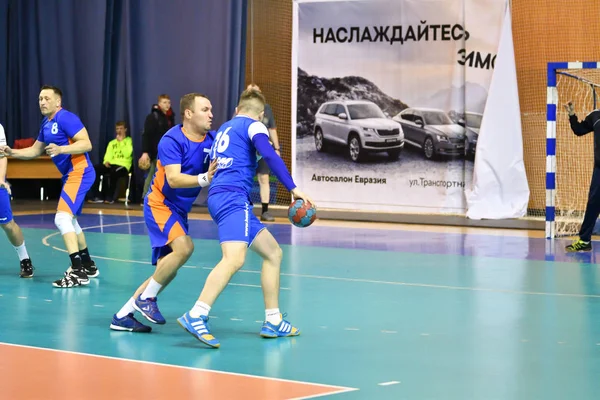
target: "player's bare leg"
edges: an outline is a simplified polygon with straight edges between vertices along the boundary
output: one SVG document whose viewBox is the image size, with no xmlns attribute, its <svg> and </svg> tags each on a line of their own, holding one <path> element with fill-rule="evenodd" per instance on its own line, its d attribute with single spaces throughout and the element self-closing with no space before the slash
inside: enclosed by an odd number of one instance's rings
<svg viewBox="0 0 600 400">
<path fill-rule="evenodd" d="M 250 248 L 263 258 L 263 262 L 261 274 L 261 281 L 265 305 L 265 320 L 260 333 L 262 337 L 269 338 L 273 338 L 289 336 L 296 336 L 300 334 L 299 329 L 291 325 L 288 321 L 284 320 L 279 308 L 280 271 L 283 254 L 282 250 L 273 236 L 267 229 L 264 229 L 258 233 Z"/>
<path fill-rule="evenodd" d="M 257 253 L 263 260 L 261 274 L 261 282 L 266 310 L 279 309 L 280 274 L 280 270 L 283 253 L 281 248 L 271 233 L 267 229 L 263 229 L 257 236 L 252 244 L 251 249 Z M 277 310 L 276 318 L 271 321 L 277 325 L 281 319 Z"/>
<path fill-rule="evenodd" d="M 176 239 L 169 245 L 174 251 L 167 255 L 158 259 L 155 273 L 143 283 L 139 287 L 134 294 L 133 298 L 136 298 L 144 293 L 151 282 L 153 280 L 160 285 L 155 295 L 154 292 L 146 293 L 142 298 L 154 297 L 162 292 L 175 277 L 178 271 L 187 261 L 193 252 L 194 248 L 193 242 L 187 235 Z"/>
<path fill-rule="evenodd" d="M 226 242 L 221 244 L 221 247 L 223 255 L 221 260 L 208 276 L 203 289 L 197 301 L 191 310 L 178 319 L 178 323 L 189 333 L 202 342 L 214 348 L 220 347 L 220 343 L 210 332 L 207 324 L 209 319 L 208 315 L 213 304 L 225 288 L 234 274 L 243 266 L 247 250 L 247 243 L 243 242 Z"/>
<path fill-rule="evenodd" d="M 24 237 L 22 231 L 18 225 L 16 224 L 14 220 L 12 220 L 6 224 L 1 224 L 0 226 L 4 231 L 9 241 L 14 247 L 18 247 L 24 243 Z"/>
<path fill-rule="evenodd" d="M 289 336 L 299 336 L 300 330 L 284 319 L 285 315 L 282 315 L 279 309 L 279 279 L 281 272 L 281 261 L 283 257 L 283 251 L 269 230 L 264 229 L 257 234 L 252 245 L 252 250 L 262 257 L 263 261 L 261 276 L 261 281 L 265 303 L 265 321 L 260 332 L 261 336 L 267 338 L 273 338 Z"/>
<path fill-rule="evenodd" d="M 75 228 L 75 232 L 77 236 L 77 242 L 82 264 L 82 266 L 88 277 L 93 278 L 99 276 L 99 271 L 95 263 L 91 258 L 88 250 L 85 235 L 82 230 L 77 221 L 77 217 L 73 217 L 73 221 Z"/>
<path fill-rule="evenodd" d="M 178 270 L 188 261 L 194 250 L 194 245 L 192 239 L 188 236 L 181 236 L 172 241 L 169 245 L 173 251 L 165 256 L 157 263 L 157 267 L 153 277 L 155 281 L 161 284 L 161 286 L 166 286 L 176 275 Z"/>
<path fill-rule="evenodd" d="M 154 323 L 163 324 L 166 322 L 157 307 L 156 300 L 158 294 L 162 292 L 175 277 L 178 271 L 187 261 L 193 252 L 194 248 L 193 242 L 189 236 L 181 236 L 172 241 L 169 245 L 172 250 L 172 252 L 158 259 L 156 268 L 154 274 L 140 285 L 134 294 L 114 317 L 111 325 L 111 329 L 139 332 L 150 332 L 151 328 L 139 323 L 133 316 L 134 311 L 139 311 L 145 318 Z"/>
<path fill-rule="evenodd" d="M 243 266 L 247 251 L 247 244 L 242 242 L 226 242 L 221 244 L 223 256 L 221 260 L 208 276 L 203 289 L 198 299 L 198 301 L 211 307 L 221 293 L 225 288 L 234 274 Z M 190 311 L 192 316 L 198 317 L 200 312 L 205 310 L 199 309 Z"/>
<path fill-rule="evenodd" d="M 259 183 L 259 191 L 260 195 L 261 203 L 269 203 L 270 197 L 270 195 L 269 174 L 257 174 L 257 179 Z"/>
<path fill-rule="evenodd" d="M 261 216 L 261 220 L 269 222 L 275 221 L 275 219 L 268 211 L 268 207 L 270 200 L 270 178 L 269 174 L 257 173 L 257 180 L 259 184 L 259 190 L 262 207 L 263 208 Z"/>
<path fill-rule="evenodd" d="M 69 288 L 81 285 L 85 285 L 89 284 L 89 278 L 83 265 L 79 244 L 78 235 L 82 234 L 82 230 L 73 214 L 59 210 L 55 216 L 55 223 L 61 234 L 70 259 L 70 265 L 63 278 L 53 282 L 53 287 L 65 288 Z"/>
<path fill-rule="evenodd" d="M 70 232 L 62 235 L 67 251 L 70 254 L 78 253 L 79 252 L 79 248 L 77 236 L 74 232 Z"/>
<path fill-rule="evenodd" d="M 231 278 L 243 265 L 247 250 L 246 243 L 231 242 L 222 244 L 223 258 L 211 272 L 208 277 L 203 290 L 197 302 L 191 310 L 177 320 L 183 328 L 199 340 L 212 347 L 220 347 L 219 341 L 211 334 L 207 324 L 210 310 L 213 304 L 229 282 Z M 282 258 L 282 251 L 276 240 L 268 230 L 264 229 L 257 234 L 250 248 L 263 258 L 261 277 L 265 306 L 265 320 L 260 333 L 262 337 L 273 338 L 299 335 L 300 331 L 285 320 L 279 309 L 280 269 Z"/>
<path fill-rule="evenodd" d="M 18 224 L 16 224 L 14 220 L 12 220 L 5 224 L 0 224 L 0 226 L 5 233 L 9 241 L 15 249 L 19 257 L 21 269 L 20 276 L 23 278 L 29 278 L 33 277 L 33 272 L 34 268 L 27 252 L 22 231 Z"/>
</svg>

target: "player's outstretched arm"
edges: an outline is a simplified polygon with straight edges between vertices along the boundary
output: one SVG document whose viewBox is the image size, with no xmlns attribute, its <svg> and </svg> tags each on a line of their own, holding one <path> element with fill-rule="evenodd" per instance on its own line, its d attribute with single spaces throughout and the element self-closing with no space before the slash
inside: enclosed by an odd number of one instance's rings
<svg viewBox="0 0 600 400">
<path fill-rule="evenodd" d="M 575 113 L 574 103 L 569 102 L 564 106 L 569 116 L 569 120 L 571 128 L 575 135 L 582 136 L 593 131 L 593 122 L 591 116 L 591 112 L 583 121 L 579 122 Z"/>
<path fill-rule="evenodd" d="M 265 160 L 271 170 L 278 179 L 295 198 L 300 198 L 314 205 L 314 202 L 306 195 L 298 189 L 282 159 L 275 151 L 268 141 L 268 135 L 260 133 L 253 135 L 252 142 L 257 150 Z"/>
<path fill-rule="evenodd" d="M 12 149 L 8 146 L 0 146 L 0 156 L 9 156 L 18 159 L 27 160 L 36 158 L 40 156 L 44 153 L 44 143 L 36 140 L 36 142 L 30 147 L 22 149 Z"/>
<path fill-rule="evenodd" d="M 181 164 L 171 164 L 165 166 L 165 173 L 168 184 L 172 188 L 188 188 L 205 187 L 209 185 L 217 168 L 217 161 L 213 160 L 210 164 L 207 172 L 197 175 L 181 174 Z"/>
<path fill-rule="evenodd" d="M 90 140 L 86 129 L 82 128 L 78 133 L 74 135 L 72 139 L 73 143 L 69 145 L 63 146 L 59 146 L 52 143 L 48 145 L 45 149 L 46 153 L 52 157 L 59 154 L 83 154 L 88 152 L 92 150 L 92 145 Z"/>
</svg>

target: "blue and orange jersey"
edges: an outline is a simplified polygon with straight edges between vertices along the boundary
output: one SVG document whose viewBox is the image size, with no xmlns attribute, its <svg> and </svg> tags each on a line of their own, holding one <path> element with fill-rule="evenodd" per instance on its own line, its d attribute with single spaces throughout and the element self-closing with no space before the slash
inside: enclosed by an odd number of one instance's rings
<svg viewBox="0 0 600 400">
<path fill-rule="evenodd" d="M 210 151 L 215 135 L 215 131 L 209 131 L 201 141 L 194 141 L 186 136 L 182 125 L 178 124 L 165 133 L 159 142 L 156 170 L 147 198 L 149 206 L 164 204 L 181 215 L 187 215 L 191 210 L 193 204 L 201 191 L 201 187 L 191 188 L 171 188 L 166 178 L 165 167 L 169 165 L 181 165 L 181 173 L 189 175 L 196 175 L 207 172 L 210 162 Z"/>
<path fill-rule="evenodd" d="M 47 116 L 43 119 L 37 140 L 47 145 L 53 143 L 59 146 L 64 146 L 72 144 L 74 142 L 72 138 L 85 127 L 78 116 L 66 110 L 61 108 L 50 120 Z M 52 158 L 53 162 L 64 177 L 74 170 L 83 170 L 93 167 L 88 154 L 86 153 L 77 155 L 63 154 L 56 155 Z"/>
</svg>

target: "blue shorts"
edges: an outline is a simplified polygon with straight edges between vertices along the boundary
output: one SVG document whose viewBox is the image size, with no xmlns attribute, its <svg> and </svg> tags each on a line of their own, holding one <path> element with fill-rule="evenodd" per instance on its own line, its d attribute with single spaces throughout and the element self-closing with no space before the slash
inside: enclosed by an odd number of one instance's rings
<svg viewBox="0 0 600 400">
<path fill-rule="evenodd" d="M 13 218 L 10 201 L 10 196 L 6 188 L 0 188 L 0 224 L 6 224 L 12 221 Z"/>
<path fill-rule="evenodd" d="M 188 235 L 189 228 L 187 218 L 181 215 L 162 203 L 149 205 L 146 197 L 144 203 L 144 218 L 149 235 L 152 249 L 152 264 L 157 265 L 158 260 L 172 252 L 172 250 L 169 244 L 178 237 Z"/>
<path fill-rule="evenodd" d="M 219 192 L 214 194 L 209 194 L 207 201 L 209 213 L 218 226 L 218 232 L 220 243 L 227 242 L 243 242 L 250 246 L 259 232 L 266 228 L 252 212 L 253 207 L 252 203 L 244 193 L 232 192 Z"/>
<path fill-rule="evenodd" d="M 84 170 L 75 170 L 70 172 L 62 178 L 63 186 L 58 204 L 57 211 L 65 212 L 75 216 L 81 215 L 84 202 L 87 194 L 94 183 L 96 176 L 94 168 L 87 168 Z"/>
</svg>

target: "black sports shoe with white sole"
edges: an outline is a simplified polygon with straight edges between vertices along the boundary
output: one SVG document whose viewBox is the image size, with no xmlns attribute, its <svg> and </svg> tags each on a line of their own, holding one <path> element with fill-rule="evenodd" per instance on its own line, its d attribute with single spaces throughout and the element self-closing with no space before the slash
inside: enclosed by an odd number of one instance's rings
<svg viewBox="0 0 600 400">
<path fill-rule="evenodd" d="M 34 274 L 34 268 L 32 264 L 31 259 L 28 258 L 21 261 L 20 262 L 20 277 L 23 278 L 32 278 Z"/>
<path fill-rule="evenodd" d="M 77 286 L 85 285 L 89 285 L 89 279 L 85 271 L 81 270 L 72 270 L 70 266 L 69 269 L 63 274 L 66 275 L 62 278 L 53 282 L 52 285 L 58 288 L 69 288 Z"/>
</svg>

